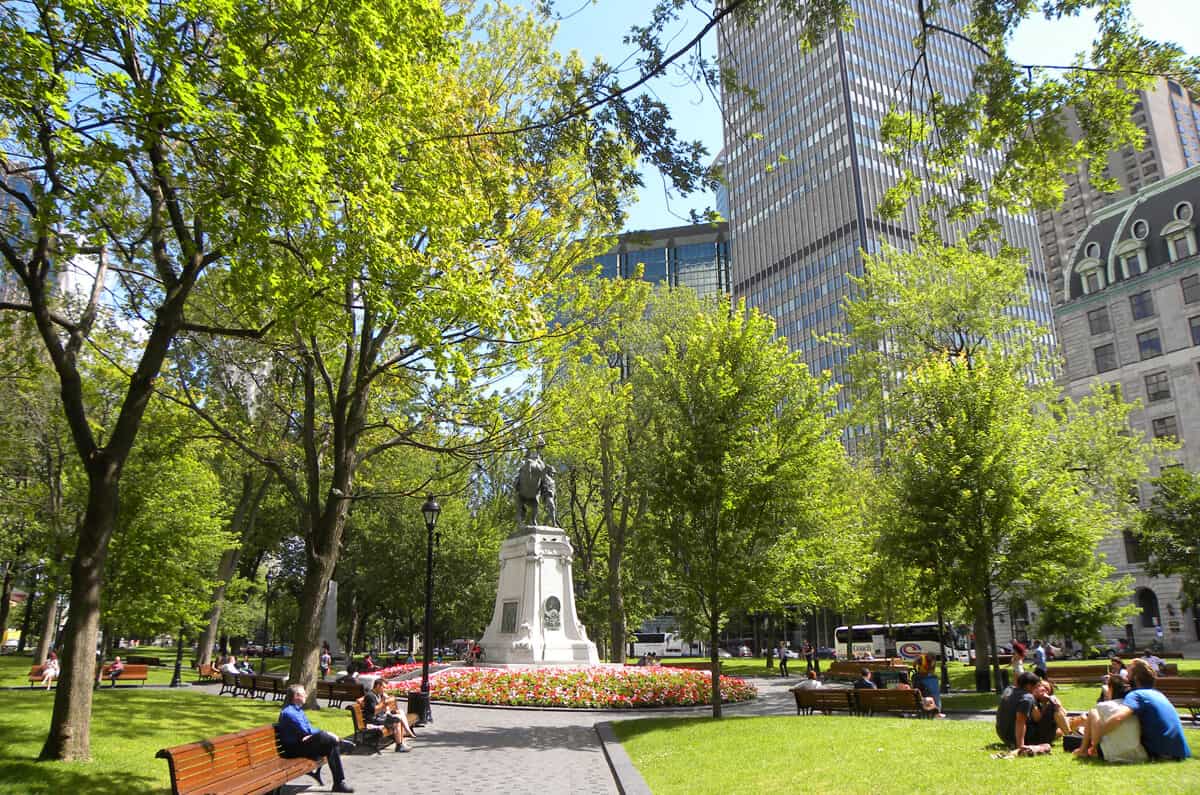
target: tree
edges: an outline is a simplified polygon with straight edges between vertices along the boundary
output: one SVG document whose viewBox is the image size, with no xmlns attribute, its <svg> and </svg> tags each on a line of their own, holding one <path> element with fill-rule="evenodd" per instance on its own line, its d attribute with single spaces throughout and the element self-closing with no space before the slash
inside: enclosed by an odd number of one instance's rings
<svg viewBox="0 0 1200 795">
<path fill-rule="evenodd" d="M 272 473 L 295 507 L 305 545 L 305 576 L 291 670 L 292 680 L 311 683 L 317 675 L 319 618 L 353 501 L 370 495 L 369 481 L 358 482 L 365 463 L 410 451 L 445 451 L 458 467 L 496 446 L 511 446 L 511 430 L 528 409 L 523 396 L 492 391 L 490 384 L 528 367 L 547 332 L 546 310 L 590 277 L 578 268 L 598 253 L 613 225 L 630 159 L 619 140 L 589 149 L 587 124 L 517 135 L 454 138 L 451 134 L 548 112 L 559 100 L 558 72 L 546 28 L 516 11 L 484 11 L 447 40 L 453 55 L 423 65 L 421 75 L 389 75 L 387 82 L 424 77 L 428 83 L 418 95 L 381 99 L 371 74 L 354 86 L 354 100 L 340 110 L 355 133 L 343 145 L 362 144 L 338 163 L 319 214 L 273 218 L 277 245 L 261 266 L 270 270 L 256 294 L 236 306 L 243 320 L 255 327 L 263 305 L 304 306 L 304 312 L 282 313 L 262 341 L 261 359 L 278 368 L 297 394 L 283 396 L 291 422 L 283 445 L 264 447 L 237 427 L 231 428 L 195 397 L 189 403 L 219 434 Z M 391 494 L 413 496 L 431 485 L 424 478 L 393 488 Z M 182 362 L 175 371 L 189 392 L 197 375 Z M 386 32 L 395 57 L 408 50 L 397 31 Z"/>
<path fill-rule="evenodd" d="M 1147 572 L 1156 576 L 1178 575 L 1182 578 L 1184 606 L 1200 604 L 1200 476 L 1177 466 L 1164 467 L 1160 476 L 1152 481 L 1154 492 L 1150 505 L 1143 514 L 1137 533 L 1149 556 Z"/>
<path fill-rule="evenodd" d="M 4 301 L 0 308 L 30 314 L 60 384 L 61 406 L 89 485 L 71 568 L 71 594 L 60 682 L 42 759 L 83 759 L 89 755 L 90 710 L 104 566 L 119 509 L 119 483 L 171 344 L 183 330 L 252 334 L 254 330 L 207 325 L 187 316 L 194 291 L 214 269 L 232 268 L 235 289 L 250 291 L 283 279 L 300 294 L 324 288 L 294 269 L 269 273 L 257 266 L 278 264 L 268 251 L 281 221 L 310 217 L 330 196 L 329 176 L 344 155 L 369 158 L 352 134 L 364 88 L 390 87 L 390 96 L 416 101 L 449 48 L 444 36 L 452 23 L 437 3 L 331 3 L 316 12 L 308 6 L 212 3 L 96 4 L 64 0 L 43 5 L 35 15 L 12 5 L 0 13 L 0 115 L 5 119 L 1 190 L 18 212 L 6 214 L 0 256 L 19 284 L 23 300 Z M 125 350 L 108 352 L 126 375 L 113 415 L 102 418 L 88 399 L 79 355 L 95 338 L 98 318 L 111 313 L 137 329 Z M 86 286 L 76 300 L 64 301 L 56 281 L 70 271 Z"/>
<path fill-rule="evenodd" d="M 721 716 L 718 644 L 719 632 L 730 611 L 752 607 L 761 592 L 786 569 L 783 558 L 821 525 L 821 500 L 843 455 L 828 415 L 829 401 L 823 386 L 774 335 L 774 323 L 753 311 L 717 300 L 702 304 L 680 292 L 672 298 L 690 304 L 687 321 L 665 336 L 661 350 L 635 359 L 633 375 L 653 405 L 647 443 L 641 452 L 645 483 L 661 563 L 671 579 L 667 588 L 684 619 L 705 630 L 711 647 L 713 716 Z"/>
<path fill-rule="evenodd" d="M 943 245 L 927 235 L 913 253 L 888 252 L 870 260 L 860 297 L 847 308 L 857 346 L 851 365 L 861 389 L 860 416 L 873 420 L 875 440 L 898 513 L 897 521 L 885 524 L 882 539 L 890 554 L 920 571 L 927 590 L 941 606 L 964 605 L 976 616 L 977 647 L 995 649 L 992 604 L 999 591 L 1029 590 L 1063 605 L 1071 600 L 1064 592 L 1074 588 L 1094 594 L 1093 615 L 1101 615 L 1104 588 L 1099 582 L 1082 582 L 1081 575 L 1103 580 L 1112 569 L 1094 560 L 1097 542 L 1132 517 L 1124 496 L 1145 470 L 1155 448 L 1126 430 L 1129 406 L 1104 389 L 1078 402 L 1059 398 L 1045 368 L 1050 360 L 1042 332 L 1010 310 L 1023 303 L 1023 268 L 1012 267 L 1013 252 L 1002 252 L 998 259 L 965 244 Z M 988 666 L 984 654 L 977 655 L 980 674 Z"/>
</svg>

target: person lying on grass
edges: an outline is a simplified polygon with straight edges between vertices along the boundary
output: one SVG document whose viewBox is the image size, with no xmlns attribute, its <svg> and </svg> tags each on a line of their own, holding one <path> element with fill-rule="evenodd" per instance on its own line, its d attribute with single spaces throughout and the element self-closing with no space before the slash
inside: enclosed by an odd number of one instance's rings
<svg viewBox="0 0 1200 795">
<path fill-rule="evenodd" d="M 1104 701 L 1088 713 L 1083 745 L 1074 753 L 1080 757 L 1096 756 L 1107 761 L 1144 761 L 1148 758 L 1180 760 L 1191 757 L 1191 751 L 1183 732 L 1182 723 L 1175 708 L 1161 692 L 1155 689 L 1156 673 L 1144 659 L 1134 659 L 1129 666 L 1130 677 L 1133 688 L 1121 701 Z M 1128 739 L 1140 728 L 1140 743 L 1131 746 Z"/>
</svg>

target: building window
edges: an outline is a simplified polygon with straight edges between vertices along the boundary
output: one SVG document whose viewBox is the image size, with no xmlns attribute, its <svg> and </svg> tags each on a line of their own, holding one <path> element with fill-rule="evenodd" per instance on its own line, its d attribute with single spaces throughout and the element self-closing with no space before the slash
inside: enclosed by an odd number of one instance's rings
<svg viewBox="0 0 1200 795">
<path fill-rule="evenodd" d="M 1192 316 L 1189 320 L 1192 344 L 1195 345 L 1200 345 L 1200 316 Z"/>
<path fill-rule="evenodd" d="M 1178 433 L 1176 417 L 1172 415 L 1158 418 L 1152 420 L 1152 429 L 1154 438 L 1159 439 L 1178 439 Z"/>
<path fill-rule="evenodd" d="M 1127 278 L 1131 278 L 1135 276 L 1140 275 L 1143 271 L 1140 254 L 1134 253 L 1122 257 L 1123 268 Z"/>
<path fill-rule="evenodd" d="M 1161 340 L 1157 329 L 1153 329 L 1137 334 L 1137 340 L 1140 359 L 1144 360 L 1156 357 L 1162 355 L 1162 349 Z"/>
<path fill-rule="evenodd" d="M 1192 237 L 1187 234 L 1184 234 L 1168 238 L 1168 245 L 1171 261 L 1175 261 L 1189 257 L 1196 253 Z"/>
<path fill-rule="evenodd" d="M 1138 537 L 1129 531 L 1123 531 L 1123 536 L 1125 555 L 1127 563 L 1143 563 L 1147 561 L 1147 557 L 1141 546 Z"/>
<path fill-rule="evenodd" d="M 1090 294 L 1098 291 L 1103 287 L 1099 271 L 1094 270 L 1086 273 L 1084 277 L 1085 293 Z"/>
<path fill-rule="evenodd" d="M 1149 235 L 1149 224 L 1143 219 L 1138 219 L 1133 222 L 1131 231 L 1134 238 L 1138 240 L 1143 240 Z"/>
<path fill-rule="evenodd" d="M 1148 290 L 1133 295 L 1129 298 L 1133 320 L 1139 320 L 1154 316 L 1155 312 L 1153 300 L 1151 292 Z"/>
<path fill-rule="evenodd" d="M 1111 327 L 1107 308 L 1102 307 L 1088 312 L 1087 316 L 1090 332 L 1093 335 L 1109 332 Z"/>
<path fill-rule="evenodd" d="M 1152 373 L 1145 376 L 1145 382 L 1148 402 L 1153 402 L 1168 399 L 1171 397 L 1168 374 L 1165 370 L 1160 372 Z"/>
<path fill-rule="evenodd" d="M 1094 356 L 1097 374 L 1117 369 L 1117 363 L 1115 346 L 1111 343 L 1094 348 Z"/>
<path fill-rule="evenodd" d="M 1181 279 L 1180 284 L 1182 289 L 1184 304 L 1190 304 L 1200 302 L 1200 274 L 1191 274 Z"/>
</svg>

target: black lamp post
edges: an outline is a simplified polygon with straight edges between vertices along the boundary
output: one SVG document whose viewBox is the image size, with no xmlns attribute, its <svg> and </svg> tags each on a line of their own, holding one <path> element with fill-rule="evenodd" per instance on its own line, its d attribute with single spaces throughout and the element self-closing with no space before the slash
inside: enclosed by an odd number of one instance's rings
<svg viewBox="0 0 1200 795">
<path fill-rule="evenodd" d="M 429 671 L 432 653 L 432 614 L 434 534 L 441 508 L 431 493 L 421 508 L 427 531 L 427 548 L 423 645 L 422 677 L 419 704 L 412 704 L 410 699 L 410 711 L 417 712 L 420 716 L 417 726 L 432 722 L 432 716 L 430 700 Z"/>
<path fill-rule="evenodd" d="M 186 626 L 182 622 L 177 642 L 176 658 L 175 660 L 173 676 L 169 686 L 173 688 L 182 686 L 181 664 L 182 660 Z"/>
<path fill-rule="evenodd" d="M 266 670 L 265 665 L 266 647 L 269 640 L 269 618 L 270 596 L 272 577 L 272 573 L 269 568 L 265 575 L 266 588 L 265 599 L 264 632 L 262 644 L 260 648 L 260 665 L 259 674 L 266 675 Z"/>
</svg>

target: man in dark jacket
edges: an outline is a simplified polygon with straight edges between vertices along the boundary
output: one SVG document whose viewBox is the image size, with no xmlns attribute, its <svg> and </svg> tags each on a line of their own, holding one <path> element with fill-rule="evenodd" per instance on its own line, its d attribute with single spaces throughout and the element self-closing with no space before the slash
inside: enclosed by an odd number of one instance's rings
<svg viewBox="0 0 1200 795">
<path fill-rule="evenodd" d="M 860 678 L 854 682 L 854 689 L 877 689 L 877 685 L 872 679 L 872 673 L 870 668 L 864 666 L 860 672 Z"/>
</svg>

